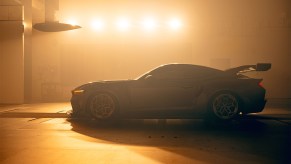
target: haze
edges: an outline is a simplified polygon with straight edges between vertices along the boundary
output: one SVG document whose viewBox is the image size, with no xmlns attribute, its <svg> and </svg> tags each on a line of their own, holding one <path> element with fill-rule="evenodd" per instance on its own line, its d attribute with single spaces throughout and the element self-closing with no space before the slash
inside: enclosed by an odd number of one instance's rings
<svg viewBox="0 0 291 164">
<path fill-rule="evenodd" d="M 57 101 L 68 101 L 71 95 L 70 91 L 77 86 L 90 81 L 122 79 L 133 79 L 145 72 L 162 64 L 173 63 L 188 63 L 208 66 L 220 69 L 225 69 L 246 64 L 255 64 L 259 62 L 272 62 L 272 68 L 269 72 L 253 74 L 264 79 L 263 84 L 267 90 L 267 97 L 273 99 L 290 99 L 291 95 L 290 68 L 291 45 L 290 0 L 223 0 L 219 1 L 203 0 L 149 0 L 145 1 L 137 0 L 133 1 L 125 0 L 87 0 L 81 1 L 59 0 L 59 8 L 54 16 L 61 22 L 79 25 L 82 29 L 60 32 L 42 32 L 32 28 L 32 25 L 45 21 L 45 5 L 43 0 L 4 1 L 0 0 L 0 103 L 46 102 Z M 22 3 L 24 14 L 22 15 Z"/>
</svg>

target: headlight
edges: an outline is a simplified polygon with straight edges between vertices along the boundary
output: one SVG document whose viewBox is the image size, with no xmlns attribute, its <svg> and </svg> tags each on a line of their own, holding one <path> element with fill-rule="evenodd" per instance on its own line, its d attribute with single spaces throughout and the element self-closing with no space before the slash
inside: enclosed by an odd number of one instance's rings
<svg viewBox="0 0 291 164">
<path fill-rule="evenodd" d="M 84 93 L 84 90 L 79 89 L 77 90 L 73 90 L 72 93 L 74 95 L 80 95 Z"/>
</svg>

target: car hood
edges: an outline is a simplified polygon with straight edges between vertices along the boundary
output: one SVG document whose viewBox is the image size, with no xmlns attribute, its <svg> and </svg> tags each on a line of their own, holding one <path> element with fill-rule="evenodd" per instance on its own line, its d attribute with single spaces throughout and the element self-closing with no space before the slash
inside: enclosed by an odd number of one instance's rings
<svg viewBox="0 0 291 164">
<path fill-rule="evenodd" d="M 91 82 L 87 83 L 76 88 L 77 89 L 84 89 L 90 87 L 101 86 L 108 85 L 112 85 L 125 84 L 133 82 L 131 81 L 136 81 L 134 80 L 101 80 L 103 81 L 99 81 Z"/>
</svg>

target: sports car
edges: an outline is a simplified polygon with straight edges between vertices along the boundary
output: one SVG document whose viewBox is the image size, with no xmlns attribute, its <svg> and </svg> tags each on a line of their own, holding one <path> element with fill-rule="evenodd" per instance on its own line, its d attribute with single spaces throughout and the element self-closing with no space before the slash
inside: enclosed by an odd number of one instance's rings
<svg viewBox="0 0 291 164">
<path fill-rule="evenodd" d="M 245 65 L 225 70 L 220 70 L 204 66 L 188 64 L 170 64 L 162 65 L 132 80 L 104 81 L 91 82 L 80 86 L 72 90 L 71 104 L 73 109 L 72 116 L 88 116 L 100 120 L 108 120 L 122 118 L 140 118 L 144 119 L 148 118 L 165 119 L 187 119 L 201 117 L 219 120 L 231 120 L 235 118 L 240 114 L 260 112 L 263 110 L 266 103 L 265 95 L 266 91 L 262 85 L 262 79 L 251 78 L 245 75 L 246 72 L 253 71 L 268 71 L 271 67 L 271 63 L 259 63 L 255 65 Z"/>
</svg>

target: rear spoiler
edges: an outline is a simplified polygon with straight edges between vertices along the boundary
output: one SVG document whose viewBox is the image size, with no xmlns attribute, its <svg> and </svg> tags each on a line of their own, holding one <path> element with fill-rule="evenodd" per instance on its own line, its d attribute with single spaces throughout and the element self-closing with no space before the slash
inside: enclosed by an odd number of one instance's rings
<svg viewBox="0 0 291 164">
<path fill-rule="evenodd" d="M 237 74 L 249 72 L 254 71 L 269 71 L 267 70 L 271 69 L 271 63 L 258 63 L 255 65 L 245 65 L 233 68 L 231 68 L 224 71 L 228 74 Z"/>
</svg>

